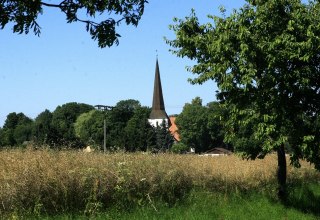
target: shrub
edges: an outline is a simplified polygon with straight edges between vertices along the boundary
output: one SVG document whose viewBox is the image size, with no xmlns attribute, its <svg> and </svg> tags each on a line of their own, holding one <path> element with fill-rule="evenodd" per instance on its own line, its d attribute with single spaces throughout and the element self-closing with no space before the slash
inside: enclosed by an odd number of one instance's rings
<svg viewBox="0 0 320 220">
<path fill-rule="evenodd" d="M 186 145 L 182 143 L 175 143 L 171 148 L 171 152 L 176 153 L 184 153 L 189 151 L 189 147 Z"/>
</svg>

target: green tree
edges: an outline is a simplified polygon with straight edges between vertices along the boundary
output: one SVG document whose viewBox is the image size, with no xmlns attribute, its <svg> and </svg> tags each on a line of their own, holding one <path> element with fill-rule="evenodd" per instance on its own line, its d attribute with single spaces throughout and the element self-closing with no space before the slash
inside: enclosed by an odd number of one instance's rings
<svg viewBox="0 0 320 220">
<path fill-rule="evenodd" d="M 65 104 L 61 106 L 58 106 L 52 114 L 52 120 L 51 125 L 54 130 L 55 137 L 55 144 L 57 145 L 64 146 L 77 147 L 81 147 L 82 143 L 79 142 L 79 138 L 76 137 L 74 128 L 74 124 L 79 116 L 83 113 L 88 112 L 94 109 L 94 107 L 90 105 L 81 103 L 71 102 Z"/>
<path fill-rule="evenodd" d="M 165 120 L 163 120 L 161 124 L 162 125 L 157 125 L 157 127 L 153 128 L 154 130 L 154 137 L 151 136 L 155 142 L 154 146 L 151 150 L 156 153 L 161 152 L 166 152 L 171 149 L 172 146 L 174 142 L 174 139 L 169 130 L 169 128 Z"/>
<path fill-rule="evenodd" d="M 52 119 L 53 115 L 50 111 L 46 109 L 46 110 L 42 112 L 35 118 L 33 127 L 33 131 L 34 141 L 39 144 L 46 144 L 50 145 L 55 142 L 55 137 L 57 136 L 55 133 L 55 131 L 52 126 Z"/>
<path fill-rule="evenodd" d="M 176 124 L 179 129 L 178 131 L 181 137 L 181 142 L 187 146 L 194 148 L 197 153 L 206 151 L 206 150 L 210 149 L 212 142 L 211 144 L 210 136 L 208 128 L 208 112 L 209 114 L 208 108 L 202 105 L 202 101 L 200 97 L 196 97 L 191 103 L 186 103 L 180 115 L 176 119 Z"/>
<path fill-rule="evenodd" d="M 127 123 L 127 124 L 124 130 L 125 132 L 126 144 L 125 149 L 132 152 L 135 151 L 146 151 L 146 150 L 151 148 L 154 144 L 153 135 L 153 129 L 151 125 L 149 124 L 148 120 L 151 110 L 150 108 L 146 107 L 139 107 L 134 110 L 134 114 L 133 115 Z"/>
<path fill-rule="evenodd" d="M 181 142 L 177 142 L 179 143 L 174 143 L 171 148 L 170 151 L 174 153 L 181 154 L 186 153 L 190 150 L 189 147 Z"/>
<path fill-rule="evenodd" d="M 25 141 L 30 141 L 32 137 L 32 125 L 33 121 L 22 113 L 18 113 L 14 112 L 8 114 L 3 127 L 1 134 L 1 142 L 2 146 L 13 146 L 18 144 L 22 144 Z"/>
<path fill-rule="evenodd" d="M 223 17 L 209 16 L 214 23 L 200 24 L 194 11 L 185 19 L 175 19 L 176 23 L 170 27 L 176 34 L 176 39 L 166 41 L 174 48 L 173 53 L 180 57 L 188 57 L 197 63 L 187 69 L 198 76 L 190 81 L 198 85 L 212 78 L 218 85 L 217 98 L 229 108 L 229 116 L 226 120 L 226 140 L 232 143 L 236 151 L 241 152 L 242 157 L 250 159 L 263 158 L 267 153 L 276 151 L 278 156 L 278 169 L 277 173 L 279 186 L 278 194 L 281 199 L 286 198 L 286 170 L 285 145 L 289 145 L 292 150 L 290 157 L 292 165 L 299 166 L 299 160 L 304 159 L 315 165 L 316 169 L 320 170 L 320 127 L 318 122 L 320 113 L 320 50 L 320 4 L 317 0 L 302 4 L 300 0 L 247 0 L 247 2 L 241 9 L 233 11 L 229 16 L 225 16 L 225 12 L 222 8 Z"/>
<path fill-rule="evenodd" d="M 144 11 L 144 7 L 147 2 L 146 0 L 133 0 L 111 1 L 73 0 L 61 0 L 55 4 L 49 0 L 47 2 L 39 0 L 27 1 L 5 0 L 0 0 L 0 28 L 2 29 L 9 23 L 13 23 L 13 32 L 28 34 L 30 30 L 39 36 L 41 28 L 37 21 L 39 14 L 42 14 L 45 7 L 55 8 L 61 11 L 66 17 L 66 21 L 69 23 L 78 22 L 85 23 L 86 31 L 90 33 L 92 39 L 98 40 L 98 44 L 101 48 L 115 44 L 120 44 L 118 39 L 120 36 L 116 29 L 123 21 L 128 25 L 132 25 L 137 26 L 140 19 Z"/>
<path fill-rule="evenodd" d="M 227 114 L 227 109 L 223 105 L 218 102 L 211 102 L 207 104 L 208 112 L 208 119 L 207 126 L 210 138 L 211 138 L 210 142 L 213 147 L 222 147 L 226 148 L 230 150 L 234 150 L 231 144 L 225 144 L 224 142 L 225 132 L 224 123 L 224 119 L 228 117 Z"/>
<path fill-rule="evenodd" d="M 31 141 L 32 139 L 32 124 L 33 122 L 30 118 L 30 120 L 23 123 L 19 124 L 18 125 L 14 130 L 13 137 L 14 135 L 14 139 L 17 145 L 22 144 L 26 141 Z"/>
<path fill-rule="evenodd" d="M 86 112 L 81 114 L 77 119 L 74 125 L 75 131 L 76 136 L 84 143 L 88 145 L 97 145 L 102 146 L 104 138 L 104 130 L 103 126 L 105 114 L 104 112 L 96 110 L 91 110 L 90 112 Z"/>
<path fill-rule="evenodd" d="M 106 116 L 107 124 L 107 145 L 109 145 L 109 147 L 120 149 L 125 149 L 126 143 L 126 137 L 125 126 L 126 128 L 128 122 L 134 114 L 135 109 L 141 107 L 141 105 L 139 101 L 131 99 L 127 99 L 129 100 L 122 100 L 117 103 L 113 109 L 113 110 L 107 112 Z"/>
</svg>

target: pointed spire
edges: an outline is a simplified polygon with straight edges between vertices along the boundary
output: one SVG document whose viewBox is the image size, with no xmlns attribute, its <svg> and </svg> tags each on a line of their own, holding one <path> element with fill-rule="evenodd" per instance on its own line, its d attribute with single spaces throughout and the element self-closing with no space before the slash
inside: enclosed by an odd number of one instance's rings
<svg viewBox="0 0 320 220">
<path fill-rule="evenodd" d="M 168 119 L 168 117 L 165 111 L 165 107 L 164 102 L 162 90 L 160 75 L 158 60 L 157 58 L 156 62 L 155 77 L 154 84 L 153 101 L 152 106 L 152 110 L 150 115 L 150 119 Z"/>
<path fill-rule="evenodd" d="M 159 110 L 165 110 L 164 102 L 163 98 L 162 87 L 161 83 L 159 67 L 158 63 L 158 59 L 157 58 L 156 63 L 155 76 L 154 85 L 153 102 L 152 109 Z"/>
</svg>

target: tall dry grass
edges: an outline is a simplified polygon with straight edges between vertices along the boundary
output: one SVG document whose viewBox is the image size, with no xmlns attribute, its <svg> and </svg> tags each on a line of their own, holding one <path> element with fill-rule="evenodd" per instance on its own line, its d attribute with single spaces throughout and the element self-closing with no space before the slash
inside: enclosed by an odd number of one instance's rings
<svg viewBox="0 0 320 220">
<path fill-rule="evenodd" d="M 235 156 L 209 157 L 201 157 L 197 155 L 149 154 L 129 154 L 119 153 L 115 154 L 87 153 L 72 151 L 30 150 L 2 150 L 0 154 L 0 213 L 17 212 L 35 213 L 82 212 L 91 214 L 107 207 L 118 207 L 125 208 L 133 205 L 142 205 L 148 203 L 152 205 L 155 200 L 162 200 L 170 205 L 187 195 L 192 188 L 201 188 L 226 192 L 255 189 L 261 190 L 272 189 L 276 184 L 276 155 L 270 155 L 263 160 L 245 161 Z M 296 169 L 288 166 L 288 183 L 300 180 L 309 181 L 320 181 L 320 174 L 306 163 L 302 163 L 302 168 Z"/>
</svg>

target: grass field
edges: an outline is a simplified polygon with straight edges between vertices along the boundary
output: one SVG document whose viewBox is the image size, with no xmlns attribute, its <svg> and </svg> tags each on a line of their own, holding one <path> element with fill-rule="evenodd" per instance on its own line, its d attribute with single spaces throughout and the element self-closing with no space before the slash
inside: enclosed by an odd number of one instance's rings
<svg viewBox="0 0 320 220">
<path fill-rule="evenodd" d="M 118 153 L 114 154 L 92 153 L 87 154 L 79 151 L 23 150 L 2 150 L 0 154 L 0 215 L 6 218 L 16 219 L 29 217 L 71 219 L 77 218 L 112 219 L 225 219 L 272 219 L 315 219 L 320 218 L 320 183 L 320 174 L 304 161 L 300 170 L 288 166 L 288 182 L 290 194 L 287 204 L 281 204 L 276 197 L 276 155 L 270 155 L 263 160 L 249 161 L 242 160 L 235 156 L 209 157 L 201 157 L 196 155 L 150 154 L 135 153 L 131 154 Z"/>
</svg>

